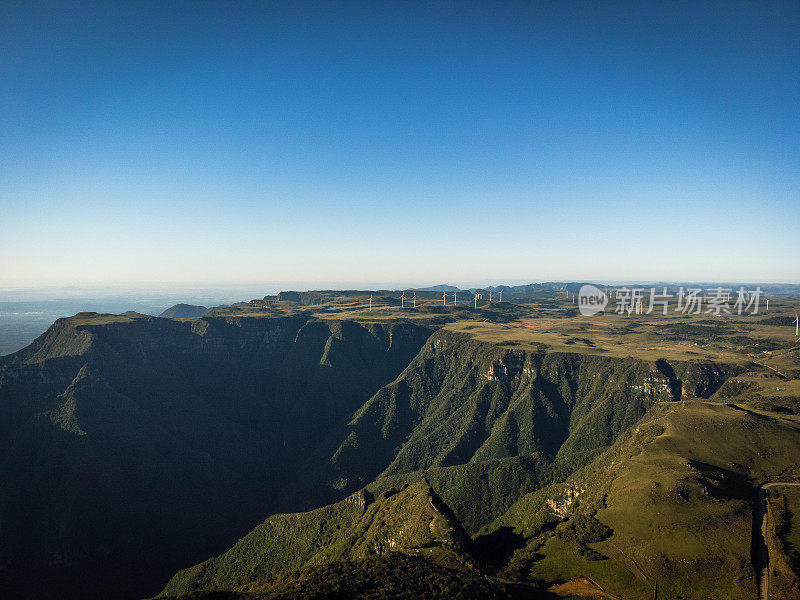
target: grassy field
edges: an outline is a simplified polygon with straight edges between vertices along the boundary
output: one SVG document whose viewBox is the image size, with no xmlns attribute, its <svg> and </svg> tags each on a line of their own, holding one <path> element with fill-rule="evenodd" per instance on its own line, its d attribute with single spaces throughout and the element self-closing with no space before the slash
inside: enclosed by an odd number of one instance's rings
<svg viewBox="0 0 800 600">
<path fill-rule="evenodd" d="M 789 520 L 784 539 L 788 553 L 794 556 L 794 562 L 800 567 L 800 488 L 793 488 L 787 487 L 781 491 L 786 500 L 786 505 L 789 516 Z"/>
<path fill-rule="evenodd" d="M 758 484 L 777 479 L 800 481 L 800 426 L 796 418 L 767 411 L 754 412 L 735 405 L 703 401 L 659 402 L 627 438 L 622 440 L 572 477 L 571 487 L 579 493 L 563 508 L 566 518 L 554 527 L 535 515 L 549 512 L 547 503 L 563 499 L 563 484 L 524 497 L 497 522 L 496 526 L 507 524 L 524 529 L 540 543 L 526 549 L 529 578 L 549 580 L 589 575 L 608 592 L 627 598 L 651 599 L 658 585 L 659 598 L 734 599 L 756 597 L 755 579 L 750 562 L 753 517 L 752 510 Z M 593 515 L 614 534 L 588 545 L 601 557 L 581 550 L 559 531 L 581 514 Z M 792 528 L 789 534 L 796 543 L 796 534 Z"/>
<path fill-rule="evenodd" d="M 347 319 L 363 322 L 376 322 L 400 319 L 426 321 L 437 320 L 453 331 L 466 332 L 479 340 L 531 349 L 546 347 L 551 350 L 625 357 L 630 356 L 646 359 L 688 360 L 697 359 L 739 363 L 756 362 L 766 368 L 780 372 L 800 370 L 800 360 L 796 353 L 800 346 L 791 323 L 800 301 L 786 298 L 774 299 L 768 312 L 762 306 L 759 315 L 698 314 L 688 315 L 670 312 L 667 316 L 656 310 L 652 315 L 623 315 L 607 312 L 592 316 L 581 316 L 572 301 L 552 300 L 522 304 L 479 302 L 477 310 L 472 302 L 465 299 L 454 306 L 451 297 L 445 307 L 440 300 L 419 300 L 415 309 L 408 300 L 401 309 L 399 299 L 391 296 L 373 296 L 373 308 L 369 311 L 369 296 L 341 296 L 318 305 L 304 306 L 291 302 L 274 302 L 267 307 L 235 307 L 214 311 L 214 316 L 263 317 L 303 313 L 320 319 Z M 794 387 L 779 392 L 795 393 Z"/>
<path fill-rule="evenodd" d="M 766 541 L 769 552 L 770 567 L 769 572 L 769 596 L 775 600 L 792 600 L 800 595 L 800 488 L 789 486 L 778 486 L 769 490 L 766 497 L 767 503 L 767 514 Z"/>
<path fill-rule="evenodd" d="M 763 301 L 758 315 L 722 314 L 718 316 L 706 313 L 688 315 L 672 312 L 666 315 L 657 309 L 652 315 L 618 314 L 612 310 L 592 316 L 581 316 L 570 298 L 554 298 L 523 304 L 479 302 L 477 310 L 466 297 L 457 304 L 442 305 L 440 296 L 428 294 L 425 299 L 419 298 L 415 309 L 408 300 L 402 309 L 399 297 L 388 295 L 373 295 L 372 310 L 369 310 L 369 295 L 334 296 L 321 304 L 305 306 L 292 302 L 273 302 L 267 307 L 235 307 L 213 311 L 212 317 L 266 317 L 300 315 L 326 320 L 351 320 L 362 323 L 371 323 L 402 320 L 440 327 L 507 348 L 536 351 L 563 352 L 624 358 L 631 357 L 649 361 L 711 361 L 740 367 L 740 374 L 721 392 L 726 398 L 758 397 L 774 403 L 800 402 L 800 339 L 796 337 L 792 321 L 800 303 L 796 298 L 772 298 L 768 312 Z"/>
<path fill-rule="evenodd" d="M 756 317 L 693 315 L 627 316 L 610 313 L 588 316 L 566 317 L 549 308 L 507 323 L 494 323 L 481 320 L 463 320 L 446 326 L 452 330 L 468 332 L 479 339 L 500 343 L 514 342 L 518 346 L 534 348 L 542 344 L 555 351 L 593 353 L 624 357 L 631 356 L 651 360 L 662 358 L 669 360 L 702 359 L 744 363 L 756 360 L 765 365 L 778 369 L 799 369 L 800 363 L 795 355 L 787 360 L 786 352 L 800 348 L 792 327 L 765 324 Z"/>
</svg>

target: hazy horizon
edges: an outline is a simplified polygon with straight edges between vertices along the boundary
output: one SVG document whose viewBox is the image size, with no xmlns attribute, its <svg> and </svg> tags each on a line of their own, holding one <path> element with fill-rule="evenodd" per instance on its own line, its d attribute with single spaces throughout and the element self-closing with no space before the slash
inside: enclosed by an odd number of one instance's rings
<svg viewBox="0 0 800 600">
<path fill-rule="evenodd" d="M 721 280 L 657 280 L 609 279 L 583 278 L 579 279 L 488 280 L 463 282 L 455 281 L 395 282 L 389 283 L 351 282 L 347 284 L 332 282 L 272 282 L 261 284 L 245 283 L 172 286 L 155 284 L 149 285 L 83 286 L 49 286 L 22 288 L 0 288 L 0 302 L 70 301 L 88 299 L 123 299 L 132 297 L 164 299 L 203 300 L 217 303 L 234 302 L 276 294 L 282 291 L 316 291 L 379 290 L 392 291 L 409 290 L 448 285 L 464 290 L 504 286 L 516 286 L 546 283 L 591 283 L 603 285 L 733 285 L 800 286 L 800 281 Z"/>
</svg>

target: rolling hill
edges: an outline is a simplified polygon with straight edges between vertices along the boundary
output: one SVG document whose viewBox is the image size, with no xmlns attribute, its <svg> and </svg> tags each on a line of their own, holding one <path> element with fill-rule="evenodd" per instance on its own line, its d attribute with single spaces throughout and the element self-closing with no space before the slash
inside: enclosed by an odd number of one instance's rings
<svg viewBox="0 0 800 600">
<path fill-rule="evenodd" d="M 179 303 L 165 310 L 157 316 L 159 317 L 176 319 L 185 318 L 193 318 L 205 316 L 210 310 L 209 308 L 203 306 L 199 306 Z"/>
</svg>

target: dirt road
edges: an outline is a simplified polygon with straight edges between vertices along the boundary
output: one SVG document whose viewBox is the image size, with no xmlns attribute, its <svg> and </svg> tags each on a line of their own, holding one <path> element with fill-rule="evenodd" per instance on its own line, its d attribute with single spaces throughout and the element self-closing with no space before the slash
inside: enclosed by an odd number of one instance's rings
<svg viewBox="0 0 800 600">
<path fill-rule="evenodd" d="M 756 510 L 754 518 L 754 529 L 753 552 L 754 567 L 758 581 L 759 593 L 759 600 L 770 600 L 769 583 L 769 551 L 766 538 L 767 534 L 767 511 L 766 490 L 773 487 L 782 486 L 800 486 L 799 482 L 769 482 L 759 487 Z"/>
</svg>

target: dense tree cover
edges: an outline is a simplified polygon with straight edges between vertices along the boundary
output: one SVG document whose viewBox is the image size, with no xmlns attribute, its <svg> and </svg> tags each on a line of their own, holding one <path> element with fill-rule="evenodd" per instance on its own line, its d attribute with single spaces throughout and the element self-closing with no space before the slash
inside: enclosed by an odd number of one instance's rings
<svg viewBox="0 0 800 600">
<path fill-rule="evenodd" d="M 589 560 L 599 560 L 605 557 L 601 554 L 589 546 L 589 544 L 601 541 L 611 536 L 613 532 L 610 528 L 591 515 L 581 513 L 574 518 L 568 521 L 556 530 L 556 535 L 560 538 L 570 542 L 576 545 L 580 553 Z"/>
<path fill-rule="evenodd" d="M 507 549 L 496 554 L 505 558 L 520 542 L 495 533 L 504 526 L 534 535 L 553 524 L 553 516 L 542 509 L 547 491 L 593 461 L 660 400 L 713 393 L 733 370 L 722 365 L 641 360 L 504 347 L 445 330 L 399 320 L 380 323 L 314 318 L 300 307 L 285 317 L 209 316 L 188 322 L 140 316 L 82 315 L 60 321 L 26 350 L 0 360 L 0 473 L 5 485 L 0 504 L 5 545 L 0 549 L 0 579 L 6 588 L 34 598 L 63 586 L 76 596 L 152 594 L 179 568 L 221 552 L 270 514 L 326 506 L 366 486 L 379 498 L 363 514 L 339 503 L 302 515 L 276 514 L 233 548 L 247 559 L 202 564 L 183 573 L 193 586 L 222 581 L 237 585 L 319 562 L 355 559 L 392 548 L 402 528 L 406 548 L 446 543 L 448 527 L 431 532 L 425 502 L 398 507 L 408 495 L 384 493 L 426 479 L 441 494 L 441 509 L 463 523 L 469 534 Z M 524 497 L 536 498 L 531 510 L 519 511 Z M 516 515 L 512 524 L 503 515 Z"/>
<path fill-rule="evenodd" d="M 469 537 L 443 502 L 423 480 L 398 491 L 385 493 L 374 499 L 369 492 L 362 491 L 339 503 L 312 512 L 272 516 L 242 539 L 226 553 L 180 572 L 174 576 L 162 593 L 166 595 L 198 589 L 233 589 L 248 582 L 286 572 L 306 565 L 353 559 L 394 551 L 439 548 L 466 558 L 468 553 Z M 469 560 L 459 557 L 460 562 Z"/>
<path fill-rule="evenodd" d="M 133 597 L 156 593 L 178 568 L 220 552 L 270 514 L 283 510 L 301 510 L 330 502 L 323 485 L 312 484 L 312 467 L 323 463 L 339 442 L 353 411 L 406 367 L 432 330 L 408 323 L 368 324 L 318 320 L 302 315 L 280 318 L 202 318 L 190 322 L 140 316 L 82 314 L 59 321 L 27 349 L 0 359 L 0 515 L 3 543 L 0 547 L 0 583 L 5 597 L 52 597 L 55 588 L 61 597 Z"/>
<path fill-rule="evenodd" d="M 254 582 L 234 591 L 212 591 L 188 593 L 177 596 L 169 596 L 170 600 L 417 600 L 423 598 L 457 600 L 542 599 L 552 597 L 547 593 L 519 589 L 470 571 L 459 571 L 439 566 L 422 558 L 397 552 L 353 561 L 336 562 L 310 567 Z"/>
<path fill-rule="evenodd" d="M 327 479 L 334 490 L 350 491 L 355 483 L 365 482 L 379 499 L 356 524 L 342 524 L 335 540 L 317 537 L 322 512 L 290 516 L 298 525 L 295 533 L 276 526 L 284 516 L 270 518 L 224 555 L 181 572 L 170 583 L 165 593 L 204 587 L 231 588 L 258 577 L 283 572 L 287 567 L 362 556 L 395 549 L 399 530 L 409 535 L 406 518 L 387 518 L 386 514 L 408 514 L 381 508 L 395 489 L 424 480 L 430 482 L 470 534 L 480 534 L 481 544 L 496 551 L 477 550 L 481 558 L 509 557 L 520 540 L 505 539 L 494 522 L 525 495 L 539 490 L 552 495 L 552 487 L 594 459 L 622 433 L 637 422 L 657 400 L 671 400 L 684 384 L 710 388 L 722 374 L 707 366 L 652 364 L 639 360 L 509 349 L 474 340 L 466 335 L 440 330 L 425 343 L 423 349 L 396 380 L 382 388 L 355 413 L 344 440 L 332 456 Z M 559 530 L 559 535 L 588 559 L 602 558 L 590 545 L 611 534 L 589 511 Z M 544 507 L 544 495 L 533 512 L 525 514 L 533 534 L 560 520 Z M 404 547 L 426 547 L 425 535 L 410 544 L 407 538 Z M 369 515 L 378 509 L 383 516 L 376 523 Z M 288 552 L 292 559 L 291 565 L 283 562 Z M 423 514 L 418 503 L 412 514 Z"/>
</svg>

